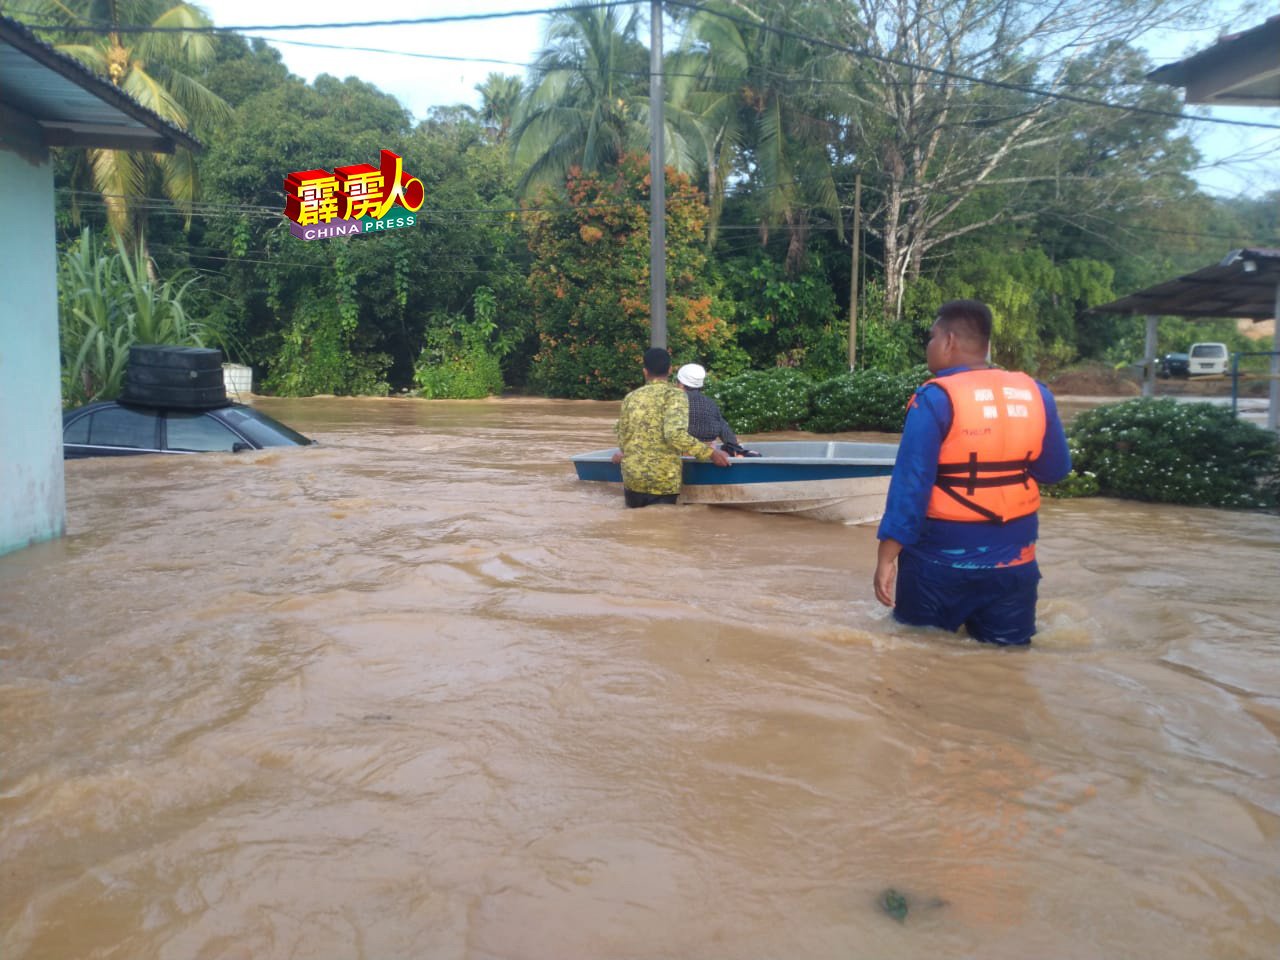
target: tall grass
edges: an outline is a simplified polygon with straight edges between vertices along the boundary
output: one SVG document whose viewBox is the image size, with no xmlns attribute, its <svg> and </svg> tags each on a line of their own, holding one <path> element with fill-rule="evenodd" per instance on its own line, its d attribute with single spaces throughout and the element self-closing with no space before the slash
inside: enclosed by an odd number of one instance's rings
<svg viewBox="0 0 1280 960">
<path fill-rule="evenodd" d="M 86 227 L 77 241 L 60 258 L 58 284 L 63 405 L 69 407 L 117 396 L 121 389 L 130 346 L 134 344 L 164 344 L 193 346 L 226 346 L 226 334 L 218 325 L 193 318 L 184 307 L 184 299 L 198 277 L 186 270 L 167 280 L 152 280 L 148 275 L 146 259 L 141 252 L 129 253 L 118 236 L 110 249 Z"/>
</svg>

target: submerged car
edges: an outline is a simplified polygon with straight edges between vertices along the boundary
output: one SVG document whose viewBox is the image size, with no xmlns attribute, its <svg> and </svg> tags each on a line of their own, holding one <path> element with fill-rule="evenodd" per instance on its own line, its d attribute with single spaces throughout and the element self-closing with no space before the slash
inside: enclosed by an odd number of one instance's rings
<svg viewBox="0 0 1280 960">
<path fill-rule="evenodd" d="M 1157 359 L 1157 365 L 1158 375 L 1163 378 L 1178 377 L 1185 377 L 1189 375 L 1189 357 L 1187 353 L 1177 352 L 1170 352 Z"/>
<path fill-rule="evenodd" d="M 98 456 L 118 456 L 162 453 L 235 452 L 281 446 L 309 446 L 313 441 L 262 412 L 246 405 L 234 403 L 198 410 L 124 404 L 116 401 L 103 401 L 63 413 L 64 459 Z"/>
</svg>

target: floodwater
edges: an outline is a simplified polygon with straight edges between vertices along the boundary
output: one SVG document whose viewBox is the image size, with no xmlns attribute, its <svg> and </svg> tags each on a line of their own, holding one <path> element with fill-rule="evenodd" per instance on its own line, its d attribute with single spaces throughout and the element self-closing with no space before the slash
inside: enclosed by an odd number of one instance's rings
<svg viewBox="0 0 1280 960">
<path fill-rule="evenodd" d="M 871 595 L 875 530 L 698 507 L 624 511 L 616 491 L 575 481 L 568 456 L 609 445 L 617 404 L 542 401 L 262 400 L 258 405 L 323 442 L 315 448 L 233 455 L 68 462 L 69 536 L 0 558 L 0 957 L 249 960 L 733 958 L 1273 958 L 1280 954 L 1280 518 L 1105 500 L 1050 502 L 1043 508 L 1041 630 L 1031 651 L 1003 651 L 895 625 Z M 902 923 L 878 904 L 889 888 L 907 898 Z"/>
</svg>

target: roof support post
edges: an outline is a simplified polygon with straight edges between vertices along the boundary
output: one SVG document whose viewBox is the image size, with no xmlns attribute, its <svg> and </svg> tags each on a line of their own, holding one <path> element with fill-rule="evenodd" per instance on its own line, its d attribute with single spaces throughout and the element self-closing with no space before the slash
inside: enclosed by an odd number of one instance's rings
<svg viewBox="0 0 1280 960">
<path fill-rule="evenodd" d="M 1155 373 L 1155 361 L 1157 345 L 1157 336 L 1158 316 L 1148 314 L 1145 318 L 1146 323 L 1145 334 L 1145 351 L 1142 382 L 1142 397 L 1154 397 Z"/>
</svg>

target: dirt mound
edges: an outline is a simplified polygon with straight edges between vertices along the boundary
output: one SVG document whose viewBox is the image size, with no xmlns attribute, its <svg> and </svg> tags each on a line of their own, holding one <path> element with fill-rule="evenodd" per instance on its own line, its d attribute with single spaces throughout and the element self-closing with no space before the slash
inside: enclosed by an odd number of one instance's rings
<svg viewBox="0 0 1280 960">
<path fill-rule="evenodd" d="M 1232 391 L 1231 376 L 1211 376 L 1157 381 L 1156 392 L 1160 395 L 1191 396 L 1214 396 L 1229 397 Z M 1238 384 L 1238 395 L 1244 397 L 1263 397 L 1269 394 L 1269 378 L 1242 376 Z"/>
<path fill-rule="evenodd" d="M 1086 396 L 1138 396 L 1141 392 L 1141 387 L 1130 372 L 1114 369 L 1102 363 L 1089 363 L 1066 369 L 1047 382 L 1054 394 Z"/>
</svg>

